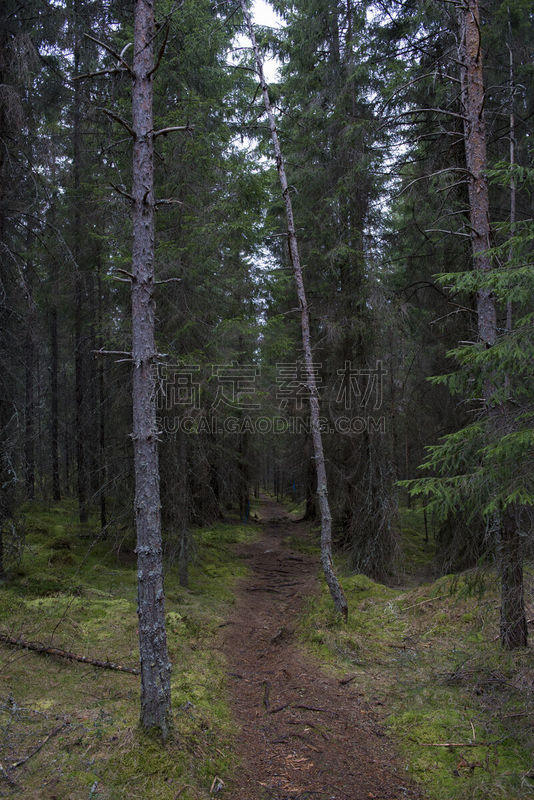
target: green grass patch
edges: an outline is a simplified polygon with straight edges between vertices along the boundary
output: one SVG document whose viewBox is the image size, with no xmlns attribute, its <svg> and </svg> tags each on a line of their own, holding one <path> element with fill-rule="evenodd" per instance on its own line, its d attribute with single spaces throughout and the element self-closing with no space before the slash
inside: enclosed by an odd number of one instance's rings
<svg viewBox="0 0 534 800">
<path fill-rule="evenodd" d="M 294 534 L 290 534 L 285 540 L 287 546 L 296 551 L 311 555 L 315 555 L 319 556 L 320 550 L 320 528 L 314 528 L 310 529 L 303 526 L 298 526 L 298 530 Z"/>
<path fill-rule="evenodd" d="M 173 668 L 172 688 L 175 735 L 164 749 L 138 731 L 139 677 L 1 646 L 0 669 L 3 684 L 0 693 L 0 762 L 5 766 L 27 756 L 55 727 L 69 723 L 12 775 L 19 785 L 10 787 L 0 776 L 3 796 L 38 798 L 159 799 L 201 800 L 210 796 L 210 787 L 216 776 L 224 781 L 233 769 L 233 728 L 226 693 L 226 666 L 223 655 L 214 646 L 219 626 L 227 619 L 234 597 L 235 580 L 247 573 L 246 561 L 237 556 L 234 545 L 258 535 L 258 526 L 228 522 L 195 531 L 189 589 L 179 586 L 177 565 L 167 569 L 165 578 L 168 645 Z M 0 628 L 12 635 L 127 665 L 136 665 L 138 657 L 135 559 L 131 552 L 113 553 L 109 542 L 98 540 L 96 519 L 81 527 L 76 521 L 74 504 L 67 502 L 49 509 L 35 504 L 25 508 L 26 549 L 21 563 L 0 589 Z"/>
<path fill-rule="evenodd" d="M 431 515 L 427 514 L 425 519 L 425 513 L 422 507 L 415 505 L 411 508 L 401 507 L 399 511 L 401 534 L 402 561 L 406 579 L 430 579 L 433 575 L 436 552 L 435 526 Z"/>
<path fill-rule="evenodd" d="M 475 573 L 445 577 L 410 588 L 392 588 L 350 573 L 342 560 L 338 569 L 350 608 L 346 626 L 335 613 L 324 581 L 318 596 L 309 598 L 299 626 L 300 639 L 338 675 L 356 675 L 351 687 L 358 686 L 367 698 L 377 703 L 377 709 L 413 776 L 421 783 L 431 800 L 521 800 L 534 796 L 533 764 L 534 734 L 534 673 L 531 650 L 513 653 L 502 652 L 498 642 L 498 586 L 494 575 L 487 573 L 482 581 Z M 417 568 L 427 563 L 427 550 L 418 510 L 402 517 L 412 525 L 403 541 L 416 552 L 424 545 Z M 526 600 L 533 598 L 530 585 Z M 442 747 L 446 743 L 460 746 Z"/>
</svg>

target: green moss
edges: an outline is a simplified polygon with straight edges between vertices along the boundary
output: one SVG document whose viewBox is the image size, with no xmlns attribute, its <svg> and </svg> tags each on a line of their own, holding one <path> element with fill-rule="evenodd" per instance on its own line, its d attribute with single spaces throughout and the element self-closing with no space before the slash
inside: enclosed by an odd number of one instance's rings
<svg viewBox="0 0 534 800">
<path fill-rule="evenodd" d="M 139 679 L 131 675 L 94 668 L 21 650 L 5 661 L 0 699 L 0 748 L 14 747 L 13 760 L 34 748 L 65 717 L 71 721 L 65 732 L 49 740 L 43 751 L 30 760 L 19 778 L 27 797 L 54 796 L 78 800 L 89 798 L 173 798 L 207 800 L 212 781 L 216 775 L 224 781 L 235 767 L 232 751 L 233 729 L 226 696 L 226 666 L 222 654 L 212 648 L 215 635 L 230 611 L 236 578 L 246 575 L 246 562 L 235 555 L 233 545 L 259 535 L 256 526 L 224 523 L 193 532 L 194 558 L 190 570 L 190 588 L 180 587 L 176 566 L 167 567 L 165 579 L 168 645 L 173 668 L 172 675 L 174 738 L 165 748 L 138 732 Z M 25 507 L 26 547 L 21 570 L 0 588 L 0 629 L 16 631 L 22 637 L 125 665 L 137 663 L 136 562 L 120 563 L 106 542 L 98 541 L 98 519 L 81 528 L 77 523 L 75 504 L 68 502 L 50 508 L 32 504 Z M 15 716 L 10 710 L 11 695 L 18 710 Z"/>
<path fill-rule="evenodd" d="M 310 528 L 307 526 L 298 526 L 294 533 L 289 535 L 285 540 L 286 545 L 293 550 L 309 555 L 318 556 L 320 552 L 320 530 L 318 527 Z"/>
<path fill-rule="evenodd" d="M 390 588 L 349 572 L 346 562 L 341 561 L 338 569 L 350 607 L 347 625 L 333 611 L 329 592 L 322 581 L 320 594 L 307 602 L 299 626 L 300 639 L 340 676 L 350 672 L 365 695 L 382 701 L 378 709 L 412 775 L 423 784 L 430 800 L 516 800 L 533 796 L 534 782 L 524 778 L 531 768 L 534 743 L 534 704 L 532 697 L 531 651 L 504 653 L 498 646 L 498 586 L 491 572 L 481 582 L 471 573 L 460 576 L 451 575 L 413 588 Z M 461 747 L 435 747 L 448 742 L 467 746 Z"/>
<path fill-rule="evenodd" d="M 423 507 L 415 506 L 411 508 L 401 507 L 400 512 L 401 534 L 401 544 L 405 569 L 411 573 L 431 575 L 436 552 L 435 538 L 431 519 L 427 519 L 426 530 Z M 428 542 L 426 539 L 428 532 Z"/>
</svg>

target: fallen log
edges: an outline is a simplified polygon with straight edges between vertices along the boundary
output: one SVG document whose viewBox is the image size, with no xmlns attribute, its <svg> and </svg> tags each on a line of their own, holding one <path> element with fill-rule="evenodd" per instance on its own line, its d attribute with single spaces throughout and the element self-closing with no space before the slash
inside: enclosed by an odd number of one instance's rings
<svg viewBox="0 0 534 800">
<path fill-rule="evenodd" d="M 43 654 L 91 665 L 101 668 L 127 673 L 139 676 L 140 672 L 139 668 L 125 666 L 115 663 L 77 654 L 58 648 L 44 645 L 38 642 L 27 641 L 21 638 L 16 638 L 0 632 L 0 641 L 11 646 L 18 647 Z"/>
</svg>

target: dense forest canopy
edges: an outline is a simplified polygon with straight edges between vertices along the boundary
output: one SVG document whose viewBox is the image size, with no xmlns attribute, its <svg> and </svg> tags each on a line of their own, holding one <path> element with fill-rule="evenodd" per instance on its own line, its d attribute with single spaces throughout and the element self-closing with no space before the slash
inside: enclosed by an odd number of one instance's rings
<svg viewBox="0 0 534 800">
<path fill-rule="evenodd" d="M 373 0 L 272 0 L 280 25 L 258 25 L 249 3 L 217 0 L 119 0 L 4 0 L 0 14 L 0 437 L 0 574 L 10 582 L 24 553 L 24 509 L 75 500 L 81 535 L 97 520 L 97 540 L 111 552 L 137 547 L 143 725 L 169 736 L 171 696 L 165 629 L 163 569 L 177 568 L 184 587 L 195 552 L 195 530 L 237 514 L 244 524 L 254 518 L 254 499 L 264 492 L 302 507 L 302 517 L 321 531 L 321 561 L 336 609 L 347 617 L 347 602 L 333 567 L 332 551 L 347 559 L 351 571 L 388 584 L 400 583 L 410 557 L 403 545 L 400 508 L 419 509 L 436 539 L 431 576 L 496 569 L 500 582 L 500 643 L 509 651 L 528 645 L 523 568 L 532 555 L 534 483 L 534 277 L 533 266 L 534 11 L 529 0 Z"/>
</svg>

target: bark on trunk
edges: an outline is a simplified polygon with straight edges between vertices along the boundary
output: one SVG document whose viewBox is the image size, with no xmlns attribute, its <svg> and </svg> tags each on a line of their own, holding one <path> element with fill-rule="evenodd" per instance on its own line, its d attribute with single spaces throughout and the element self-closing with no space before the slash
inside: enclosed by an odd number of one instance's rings
<svg viewBox="0 0 534 800">
<path fill-rule="evenodd" d="M 52 476 L 52 495 L 55 502 L 59 502 L 61 498 L 59 468 L 59 444 L 58 421 L 58 322 L 57 307 L 54 300 L 50 313 L 50 386 L 51 408 L 51 454 Z"/>
<path fill-rule="evenodd" d="M 98 381 L 97 360 L 93 355 L 87 358 L 87 427 L 86 437 L 88 462 L 88 475 L 91 501 L 100 497 L 101 479 L 99 464 L 99 448 Z M 97 348 L 97 336 L 98 314 L 95 276 L 91 272 L 87 276 L 87 298 L 89 310 L 88 343 L 88 354 L 94 354 Z M 100 255 L 97 251 L 94 258 L 98 273 Z"/>
<path fill-rule="evenodd" d="M 159 471 L 157 445 L 155 372 L 157 356 L 155 341 L 154 264 L 153 121 L 153 88 L 152 84 L 154 21 L 154 2 L 150 0 L 136 0 L 134 10 L 134 36 L 132 114 L 132 125 L 135 135 L 133 153 L 133 240 L 131 296 L 132 304 L 133 414 L 133 430 L 135 485 L 135 509 L 137 536 L 139 637 L 141 672 L 141 725 L 145 730 L 154 732 L 165 740 L 168 736 L 171 724 L 170 664 L 166 639 L 163 578 Z"/>
<path fill-rule="evenodd" d="M 80 265 L 81 247 L 80 170 L 81 146 L 81 84 L 77 79 L 74 83 L 73 112 L 73 187 L 74 191 L 73 228 L 73 253 L 75 262 L 74 293 L 75 316 L 74 328 L 75 368 L 75 430 L 78 503 L 80 523 L 85 523 L 88 519 L 87 490 L 87 469 L 85 453 L 85 405 L 84 390 L 85 374 L 83 332 L 83 276 Z M 78 17 L 78 3 L 74 2 L 74 77 L 80 74 L 80 41 Z"/>
<path fill-rule="evenodd" d="M 305 512 L 303 518 L 304 521 L 315 521 L 317 518 L 317 509 L 314 483 L 315 475 L 315 468 L 313 458 L 310 451 L 312 443 L 307 440 L 305 447 L 306 468 L 305 469 Z"/>
<path fill-rule="evenodd" d="M 461 13 L 460 50 L 462 100 L 464 108 L 464 132 L 467 169 L 470 173 L 469 186 L 470 219 L 474 269 L 486 272 L 492 268 L 491 259 L 488 253 L 490 242 L 489 191 L 485 171 L 487 167 L 486 136 L 484 112 L 484 84 L 478 0 L 468 0 Z M 527 628 L 523 594 L 523 568 L 520 537 L 516 516 L 510 509 L 504 509 L 499 523 L 501 584 L 501 643 L 503 647 L 512 648 L 527 646 Z M 497 310 L 495 297 L 491 289 L 484 288 L 477 291 L 478 337 L 488 348 L 497 342 Z M 492 405 L 493 381 L 489 375 L 485 388 L 485 401 L 491 424 L 497 435 L 506 418 L 506 409 Z"/>
<path fill-rule="evenodd" d="M 332 521 L 328 499 L 326 468 L 321 433 L 319 400 L 313 365 L 313 358 L 311 344 L 310 323 L 291 200 L 288 183 L 274 116 L 272 109 L 262 61 L 250 15 L 247 9 L 245 0 L 241 0 L 241 6 L 247 26 L 255 57 L 258 74 L 275 154 L 276 164 L 286 211 L 289 250 L 296 286 L 301 318 L 302 339 L 307 387 L 310 397 L 310 419 L 317 480 L 317 492 L 321 521 L 321 561 L 326 581 L 336 609 L 346 620 L 348 615 L 348 607 L 345 595 L 334 571 L 332 560 Z"/>
<path fill-rule="evenodd" d="M 508 44 L 509 54 L 509 101 L 510 105 L 509 120 L 509 158 L 511 169 L 515 164 L 515 122 L 514 99 L 515 86 L 514 63 L 512 41 L 512 33 L 510 19 L 510 11 L 508 7 L 508 24 L 510 40 Z M 510 235 L 513 237 L 515 233 L 516 221 L 516 183 L 514 174 L 512 170 L 510 178 Z M 506 329 L 508 333 L 512 330 L 512 302 L 508 299 L 506 314 Z M 510 245 L 509 254 L 509 261 L 512 262 L 514 253 L 514 248 Z"/>
<path fill-rule="evenodd" d="M 239 501 L 240 519 L 245 522 L 249 522 L 250 506 L 249 481 L 248 446 L 248 434 L 245 432 L 239 436 Z"/>
<path fill-rule="evenodd" d="M 470 172 L 468 189 L 469 197 L 472 247 L 474 269 L 488 272 L 491 268 L 491 259 L 487 252 L 490 247 L 489 191 L 485 171 L 487 167 L 486 136 L 484 109 L 484 85 L 478 0 L 468 0 L 462 13 L 461 26 L 460 62 L 462 66 L 461 84 L 465 118 L 464 125 L 464 136 L 467 168 Z M 494 295 L 491 289 L 480 289 L 477 294 L 478 331 L 479 339 L 489 347 L 495 344 L 497 336 L 496 307 Z"/>
<path fill-rule="evenodd" d="M 188 587 L 188 580 L 189 576 L 188 572 L 190 553 L 190 544 L 189 519 L 188 510 L 190 506 L 189 493 L 188 465 L 187 442 L 186 434 L 179 430 L 178 435 L 178 498 L 182 505 L 179 516 L 180 533 L 179 550 L 179 581 L 181 586 Z"/>
<path fill-rule="evenodd" d="M 522 542 L 518 530 L 518 522 L 514 508 L 508 507 L 502 515 L 500 525 L 499 558 L 501 574 L 501 597 L 500 638 L 502 646 L 507 649 L 514 649 L 526 646 L 528 634 L 524 603 Z"/>
<path fill-rule="evenodd" d="M 25 426 L 24 443 L 25 465 L 25 482 L 26 496 L 30 499 L 34 499 L 35 493 L 35 402 L 34 398 L 35 392 L 35 345 L 33 332 L 34 328 L 34 311 L 32 285 L 32 266 L 29 264 L 27 276 L 28 306 L 28 316 L 25 340 Z"/>
<path fill-rule="evenodd" d="M 105 531 L 107 524 L 106 501 L 107 470 L 106 459 L 105 392 L 104 360 L 100 359 L 97 366 L 98 384 L 98 434 L 99 490 L 100 521 L 101 531 Z M 101 267 L 100 258 L 99 256 L 97 279 L 98 303 L 98 345 L 102 350 L 104 344 L 102 300 Z"/>
</svg>

